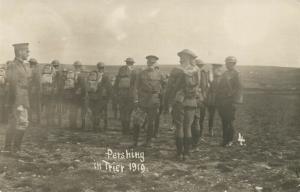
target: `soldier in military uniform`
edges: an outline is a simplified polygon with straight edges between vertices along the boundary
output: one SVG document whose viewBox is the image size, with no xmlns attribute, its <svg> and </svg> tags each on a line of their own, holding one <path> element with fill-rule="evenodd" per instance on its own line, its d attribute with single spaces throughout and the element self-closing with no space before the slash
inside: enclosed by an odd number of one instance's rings
<svg viewBox="0 0 300 192">
<path fill-rule="evenodd" d="M 198 76 L 199 82 L 197 98 L 197 106 L 195 114 L 195 117 L 192 126 L 192 132 L 193 144 L 194 148 L 198 143 L 199 139 L 202 135 L 204 123 L 206 107 L 206 103 L 205 103 L 207 96 L 207 91 L 209 87 L 209 77 L 207 72 L 203 69 L 204 65 L 205 65 L 203 61 L 197 58 L 194 62 L 196 67 L 198 67 Z"/>
<path fill-rule="evenodd" d="M 187 49 L 184 49 L 177 54 L 180 58 L 180 66 L 173 69 L 171 72 L 166 90 L 165 103 L 165 109 L 168 110 L 170 105 L 172 105 L 172 115 L 173 119 L 176 129 L 176 139 L 177 157 L 181 160 L 186 159 L 190 154 L 190 148 L 192 141 L 191 126 L 193 122 L 197 105 L 197 96 L 199 83 L 198 70 L 193 64 L 194 60 L 197 56 L 191 51 Z"/>
<path fill-rule="evenodd" d="M 90 108 L 92 112 L 93 126 L 94 131 L 98 131 L 102 130 L 106 131 L 108 127 L 108 103 L 112 93 L 112 87 L 110 79 L 108 75 L 104 70 L 105 66 L 103 62 L 98 62 L 97 65 L 97 71 L 93 71 L 89 74 L 88 81 L 87 90 L 89 101 L 89 108 Z M 99 127 L 100 120 L 100 116 L 103 118 L 104 124 L 103 128 Z"/>
<path fill-rule="evenodd" d="M 54 92 L 53 99 L 54 105 L 53 105 L 55 113 L 54 119 L 57 119 L 58 121 L 58 126 L 61 127 L 62 121 L 62 103 L 63 98 L 62 97 L 63 87 L 62 72 L 60 69 L 60 62 L 57 60 L 53 60 L 51 63 L 52 66 L 54 70 Z"/>
<path fill-rule="evenodd" d="M 47 126 L 54 126 L 55 122 L 53 121 L 55 121 L 54 116 L 55 118 L 55 95 L 56 91 L 55 76 L 55 72 L 53 67 L 52 64 L 45 64 L 42 69 L 42 72 L 40 80 L 41 88 L 40 93 L 41 91 L 41 97 L 42 111 L 44 112 Z"/>
<path fill-rule="evenodd" d="M 78 112 L 80 109 L 81 115 L 82 118 L 85 115 L 83 109 L 82 111 L 83 107 L 85 93 L 83 92 L 82 87 L 84 87 L 84 80 L 82 72 L 82 63 L 79 61 L 75 61 L 73 65 L 74 67 L 74 75 L 73 79 L 74 83 L 72 87 L 69 88 L 70 93 L 69 91 L 70 102 L 71 102 L 69 106 L 69 122 L 70 128 L 77 129 L 77 122 Z M 80 123 L 83 124 L 83 122 Z"/>
<path fill-rule="evenodd" d="M 29 101 L 29 92 L 28 92 L 30 76 L 30 70 L 28 65 L 23 62 L 28 59 L 29 53 L 28 43 L 22 43 L 20 44 L 14 44 L 15 58 L 13 62 L 9 64 L 7 73 L 8 87 L 8 95 L 9 100 L 8 102 L 10 107 L 9 116 L 9 125 L 6 133 L 5 142 L 4 152 L 19 151 L 21 150 L 21 145 L 24 134 L 27 127 L 29 123 L 28 119 Z"/>
<path fill-rule="evenodd" d="M 235 118 L 235 104 L 241 102 L 241 89 L 242 87 L 239 74 L 236 70 L 235 67 L 237 61 L 235 57 L 230 56 L 225 59 L 225 63 L 227 70 L 223 74 L 220 79 L 219 83 L 216 90 L 216 103 L 218 110 L 220 116 L 222 121 L 223 135 L 223 141 L 222 146 L 232 146 L 233 142 L 234 135 L 234 131 L 233 122 Z"/>
<path fill-rule="evenodd" d="M 30 103 L 29 118 L 30 122 L 33 122 L 33 118 L 32 117 L 35 112 L 36 115 L 38 125 L 39 123 L 40 125 L 41 115 L 41 104 L 40 85 L 41 87 L 40 80 L 40 72 L 39 65 L 36 59 L 32 58 L 29 61 L 31 72 L 31 78 L 29 84 L 29 99 Z"/>
<path fill-rule="evenodd" d="M 211 138 L 214 134 L 213 130 L 215 113 L 216 111 L 216 94 L 218 86 L 222 73 L 222 64 L 212 64 L 212 71 L 213 77 L 211 81 L 210 80 L 210 84 L 207 95 L 206 104 L 209 116 L 208 122 L 209 132 L 209 136 L 211 136 Z M 205 113 L 204 114 L 205 116 Z"/>
<path fill-rule="evenodd" d="M 154 69 L 157 63 L 158 57 L 154 55 L 149 55 L 146 57 L 147 61 L 147 68 L 142 70 L 136 77 L 134 81 L 134 90 L 133 92 L 136 109 L 133 116 L 134 128 L 133 133 L 134 131 L 134 146 L 137 146 L 140 128 L 144 123 L 147 118 L 147 133 L 145 146 L 150 146 L 150 148 L 152 144 L 152 140 L 154 133 L 154 129 L 155 121 L 157 117 L 159 112 L 160 100 L 160 95 L 162 88 L 163 81 L 163 77 L 160 71 Z"/>
<path fill-rule="evenodd" d="M 127 65 L 120 67 L 120 68 L 116 77 L 115 85 L 114 86 L 114 90 L 117 95 L 119 103 L 120 111 L 120 116 L 122 128 L 122 133 L 125 134 L 129 134 L 130 126 L 131 113 L 132 113 L 134 101 L 131 89 L 131 83 L 133 80 L 134 74 L 135 72 L 133 66 L 135 62 L 132 58 L 128 58 L 125 60 L 126 64 Z"/>
<path fill-rule="evenodd" d="M 0 121 L 1 123 L 5 123 L 7 118 L 6 117 L 7 109 L 6 111 L 7 88 L 7 79 L 6 70 L 7 72 L 6 66 L 1 66 L 0 69 Z"/>
</svg>

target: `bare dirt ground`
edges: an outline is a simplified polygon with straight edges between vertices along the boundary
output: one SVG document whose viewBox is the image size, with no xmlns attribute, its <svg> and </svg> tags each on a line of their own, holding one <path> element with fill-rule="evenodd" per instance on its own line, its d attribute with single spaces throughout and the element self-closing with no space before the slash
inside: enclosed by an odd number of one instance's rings
<svg viewBox="0 0 300 192">
<path fill-rule="evenodd" d="M 132 172 L 127 169 L 122 173 L 111 173 L 104 170 L 96 170 L 93 162 L 110 161 L 115 161 L 120 164 L 126 165 L 132 160 L 109 160 L 105 155 L 107 148 L 120 152 L 130 148 L 131 136 L 122 136 L 120 132 L 120 123 L 110 117 L 109 130 L 105 133 L 96 133 L 88 131 L 35 127 L 30 128 L 27 133 L 23 144 L 24 154 L 17 157 L 0 155 L 0 192 L 73 192 L 124 191 L 131 192 L 140 191 L 144 192 L 149 191 L 174 192 L 188 191 L 195 192 L 203 191 L 216 192 L 250 192 L 254 191 L 273 192 L 295 192 L 300 191 L 300 179 L 295 175 L 300 166 L 300 95 L 282 95 L 248 94 L 245 98 L 245 104 L 238 106 L 237 117 L 235 124 L 236 132 L 242 134 L 246 140 L 246 146 L 240 146 L 236 144 L 231 148 L 223 148 L 219 146 L 221 139 L 221 132 L 219 120 L 216 120 L 216 136 L 212 138 L 205 136 L 199 145 L 199 149 L 192 153 L 192 158 L 185 162 L 179 162 L 175 160 L 174 130 L 171 130 L 167 119 L 162 116 L 162 120 L 159 138 L 155 140 L 154 148 L 148 148 L 138 147 L 135 151 L 145 152 L 145 172 Z M 1 125 L 0 134 L 0 143 L 4 142 L 5 125 Z"/>
</svg>

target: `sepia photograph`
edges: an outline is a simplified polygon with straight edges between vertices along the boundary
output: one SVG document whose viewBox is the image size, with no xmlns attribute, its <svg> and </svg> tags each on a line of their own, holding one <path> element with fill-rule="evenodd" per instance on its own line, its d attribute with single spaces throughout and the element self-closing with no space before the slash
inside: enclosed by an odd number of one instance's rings
<svg viewBox="0 0 300 192">
<path fill-rule="evenodd" d="M 4 0 L 0 0 L 0 192 L 300 192 L 300 0 Z"/>
</svg>

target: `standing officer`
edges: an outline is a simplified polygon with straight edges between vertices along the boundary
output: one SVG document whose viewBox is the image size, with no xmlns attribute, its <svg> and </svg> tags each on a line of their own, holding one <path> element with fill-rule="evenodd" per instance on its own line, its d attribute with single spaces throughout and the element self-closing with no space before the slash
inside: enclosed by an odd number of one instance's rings
<svg viewBox="0 0 300 192">
<path fill-rule="evenodd" d="M 115 91 L 118 96 L 118 101 L 120 109 L 120 116 L 122 128 L 122 133 L 125 134 L 129 134 L 130 126 L 131 114 L 134 107 L 133 106 L 134 104 L 133 97 L 131 89 L 131 84 L 135 72 L 133 66 L 135 62 L 133 58 L 128 58 L 125 60 L 126 64 L 127 65 L 120 67 L 120 68 L 116 77 L 114 88 Z"/>
<path fill-rule="evenodd" d="M 28 93 L 30 74 L 30 70 L 28 65 L 23 62 L 28 59 L 29 53 L 28 43 L 22 43 L 20 44 L 14 44 L 15 58 L 13 62 L 9 65 L 7 77 L 9 89 L 8 91 L 9 97 L 9 101 L 8 101 L 10 109 L 9 114 L 9 125 L 6 134 L 4 151 L 10 152 L 13 151 L 20 151 L 21 147 L 22 140 L 26 129 L 29 123 L 28 119 L 29 101 L 29 91 Z"/>
<path fill-rule="evenodd" d="M 176 129 L 176 140 L 177 154 L 178 158 L 184 160 L 189 154 L 190 147 L 192 143 L 191 125 L 192 125 L 197 105 L 197 95 L 199 83 L 198 70 L 193 64 L 194 59 L 197 57 L 193 52 L 187 49 L 184 49 L 177 54 L 180 58 L 180 67 L 174 68 L 171 72 L 168 83 L 166 93 L 165 109 L 168 110 L 171 103 L 173 106 L 172 111 L 172 115 L 173 119 Z"/>
<path fill-rule="evenodd" d="M 41 87 L 40 80 L 40 71 L 38 63 L 36 59 L 32 58 L 29 61 L 31 72 L 31 78 L 29 84 L 29 100 L 30 104 L 29 117 L 30 122 L 33 122 L 33 118 L 32 117 L 35 112 L 37 119 L 37 123 L 40 124 L 41 116 L 41 104 L 40 85 Z"/>
<path fill-rule="evenodd" d="M 233 122 L 235 118 L 235 103 L 240 102 L 242 85 L 241 84 L 239 73 L 236 71 L 235 66 L 237 62 L 236 58 L 232 56 L 228 56 L 225 60 L 225 64 L 227 69 L 223 74 L 220 79 L 216 92 L 216 102 L 219 113 L 222 121 L 223 135 L 223 141 L 222 146 L 232 146 L 233 142 L 234 135 L 234 131 Z"/>
<path fill-rule="evenodd" d="M 159 112 L 160 98 L 161 89 L 163 82 L 163 77 L 160 71 L 154 69 L 157 63 L 158 57 L 154 55 L 149 55 L 146 57 L 147 61 L 147 68 L 143 70 L 139 73 L 134 81 L 134 92 L 133 90 L 135 106 L 137 106 L 136 111 L 138 111 L 134 117 L 142 119 L 139 121 L 134 120 L 134 146 L 137 146 L 140 128 L 144 123 L 147 118 L 147 133 L 145 146 L 152 146 L 152 140 L 154 133 L 154 124 Z"/>
</svg>

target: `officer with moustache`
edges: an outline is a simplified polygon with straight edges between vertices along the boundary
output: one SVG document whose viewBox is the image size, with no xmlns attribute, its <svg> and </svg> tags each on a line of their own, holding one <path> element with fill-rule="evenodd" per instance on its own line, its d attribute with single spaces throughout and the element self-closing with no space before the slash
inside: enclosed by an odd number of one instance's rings
<svg viewBox="0 0 300 192">
<path fill-rule="evenodd" d="M 194 65 L 194 61 L 197 57 L 191 50 L 185 49 L 177 53 L 180 59 L 180 66 L 174 68 L 171 72 L 166 90 L 165 101 L 165 110 L 168 111 L 170 105 L 172 105 L 172 113 L 173 121 L 175 125 L 176 129 L 176 138 L 177 158 L 180 160 L 184 160 L 190 156 L 190 148 L 192 144 L 192 139 L 191 126 L 193 122 L 197 106 L 197 98 L 199 82 L 198 69 Z"/>
<path fill-rule="evenodd" d="M 134 102 L 136 107 L 133 117 L 133 121 L 134 125 L 133 129 L 134 135 L 133 133 L 134 139 L 134 146 L 138 146 L 138 141 L 140 129 L 147 118 L 147 129 L 145 147 L 152 147 L 152 140 L 154 133 L 154 128 L 156 119 L 159 113 L 160 100 L 160 96 L 162 88 L 163 81 L 163 77 L 159 70 L 156 70 L 155 67 L 159 58 L 154 55 L 149 55 L 146 57 L 147 61 L 147 67 L 139 72 L 134 80 L 133 89 Z"/>
</svg>

